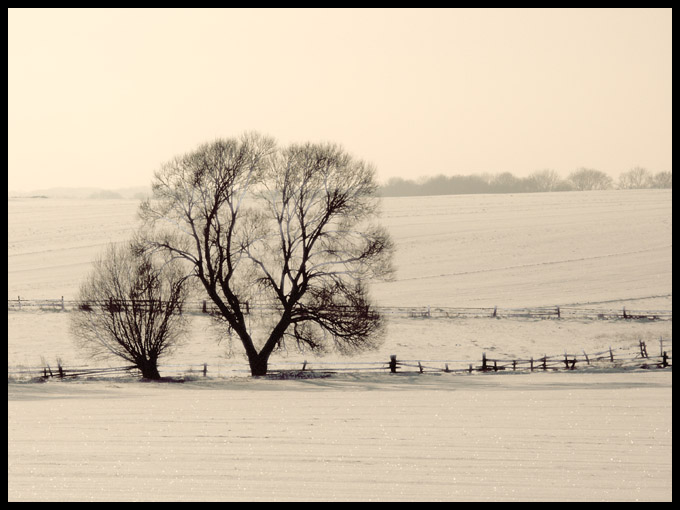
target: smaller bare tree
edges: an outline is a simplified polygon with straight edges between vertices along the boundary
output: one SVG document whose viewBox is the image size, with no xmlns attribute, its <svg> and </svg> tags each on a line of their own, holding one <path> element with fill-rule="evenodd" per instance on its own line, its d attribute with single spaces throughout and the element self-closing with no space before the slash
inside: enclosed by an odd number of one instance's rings
<svg viewBox="0 0 680 510">
<path fill-rule="evenodd" d="M 101 257 L 97 259 L 91 272 L 80 288 L 78 299 L 79 305 L 71 316 L 71 331 L 78 345 L 96 359 L 115 357 L 121 358 L 135 365 L 141 372 L 143 377 L 152 380 L 160 379 L 157 362 L 175 347 L 185 331 L 187 322 L 180 312 L 188 293 L 186 278 L 176 262 L 167 262 L 163 264 L 153 260 L 148 253 L 143 253 L 132 245 L 118 246 L 111 244 Z"/>
</svg>

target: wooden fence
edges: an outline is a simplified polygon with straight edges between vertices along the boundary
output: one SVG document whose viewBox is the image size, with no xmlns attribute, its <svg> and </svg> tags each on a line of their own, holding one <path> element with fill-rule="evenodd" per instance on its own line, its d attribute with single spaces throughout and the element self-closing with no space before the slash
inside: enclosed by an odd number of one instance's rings
<svg viewBox="0 0 680 510">
<path fill-rule="evenodd" d="M 600 352 L 588 353 L 583 350 L 579 353 L 567 353 L 549 356 L 545 355 L 527 358 L 489 358 L 484 352 L 478 360 L 438 360 L 398 359 L 397 355 L 392 355 L 389 360 L 370 362 L 350 362 L 298 361 L 290 362 L 274 361 L 270 363 L 269 377 L 298 377 L 326 375 L 341 373 L 379 372 L 386 373 L 471 373 L 525 372 L 571 370 L 594 368 L 606 369 L 619 368 L 631 369 L 638 368 L 648 369 L 672 367 L 672 341 L 661 338 L 658 353 L 649 353 L 646 343 L 640 339 L 638 349 L 609 349 Z M 140 375 L 135 366 L 112 367 L 64 366 L 59 358 L 53 367 L 44 361 L 41 367 L 8 368 L 8 377 L 14 379 L 95 377 L 117 377 L 123 375 Z M 250 374 L 247 363 L 235 363 L 228 364 L 160 365 L 158 370 L 166 376 L 221 377 Z"/>
<path fill-rule="evenodd" d="M 523 308 L 490 308 L 433 307 L 376 307 L 379 312 L 387 316 L 417 318 L 517 318 L 542 319 L 612 320 L 672 321 L 672 310 L 627 310 L 625 306 L 621 309 L 596 309 L 558 306 Z M 33 300 L 17 297 L 17 299 L 8 299 L 8 311 L 34 310 L 67 312 L 76 309 L 86 309 L 98 306 L 113 308 L 120 305 L 120 302 L 108 301 L 83 303 L 76 301 L 60 299 L 49 299 Z M 182 313 L 199 315 L 217 313 L 217 308 L 205 301 L 193 301 L 183 304 Z M 276 312 L 278 307 L 268 304 L 252 304 L 244 303 L 244 311 L 248 314 L 265 314 Z"/>
</svg>

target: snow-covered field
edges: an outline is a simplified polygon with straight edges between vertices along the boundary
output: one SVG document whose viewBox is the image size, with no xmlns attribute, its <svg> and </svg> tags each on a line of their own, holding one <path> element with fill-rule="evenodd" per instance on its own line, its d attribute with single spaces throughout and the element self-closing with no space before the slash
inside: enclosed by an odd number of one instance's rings
<svg viewBox="0 0 680 510">
<path fill-rule="evenodd" d="M 384 198 L 381 223 L 390 229 L 398 248 L 395 261 L 398 271 L 395 282 L 373 285 L 375 297 L 382 306 L 534 306 L 596 303 L 605 306 L 629 303 L 630 308 L 670 308 L 672 290 L 672 190 L 621 191 Z M 138 202 L 130 200 L 89 200 L 9 199 L 8 204 L 8 298 L 73 298 L 91 261 L 107 242 L 126 239 L 134 228 Z"/>
<path fill-rule="evenodd" d="M 203 317 L 194 318 L 190 338 L 165 364 L 209 364 L 211 377 L 156 385 L 117 379 L 36 384 L 8 380 L 8 500 L 672 500 L 672 370 L 589 370 L 504 374 L 426 374 L 348 373 L 327 378 L 283 381 L 222 377 L 218 367 L 242 362 L 238 344 L 227 358 L 228 345 Z M 382 306 L 488 306 L 511 307 L 584 305 L 597 308 L 672 309 L 672 192 L 663 190 L 397 198 L 384 199 L 382 220 L 396 240 L 397 279 L 373 286 L 374 298 Z M 383 347 L 346 361 L 387 361 L 390 354 L 417 361 L 479 360 L 483 351 L 492 357 L 521 357 L 635 349 L 642 338 L 655 353 L 660 339 L 672 346 L 672 322 L 478 319 L 415 319 L 391 317 Z M 91 260 L 108 241 L 125 240 L 135 225 L 136 201 L 8 199 L 8 299 L 73 298 Z M 68 312 L 8 312 L 8 367 L 39 366 L 41 356 L 54 365 L 58 356 L 67 366 L 86 362 L 68 338 Z M 289 352 L 275 355 L 274 362 L 335 362 L 341 359 Z"/>
<path fill-rule="evenodd" d="M 8 386 L 8 500 L 220 501 L 229 500 L 355 500 L 446 500 L 495 501 L 502 500 L 641 501 L 672 500 L 672 374 L 658 371 L 641 373 L 578 374 L 570 372 L 522 374 L 339 376 L 327 379 L 273 381 L 267 380 L 211 380 L 180 384 L 153 384 L 108 382 L 82 383 L 13 384 Z"/>
</svg>

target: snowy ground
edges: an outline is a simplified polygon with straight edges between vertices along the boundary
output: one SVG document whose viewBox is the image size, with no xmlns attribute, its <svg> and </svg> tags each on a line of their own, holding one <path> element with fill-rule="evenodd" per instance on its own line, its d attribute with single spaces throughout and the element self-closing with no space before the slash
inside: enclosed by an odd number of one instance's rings
<svg viewBox="0 0 680 510">
<path fill-rule="evenodd" d="M 322 379 L 277 381 L 235 377 L 224 367 L 243 362 L 239 348 L 214 331 L 205 317 L 195 317 L 189 339 L 165 364 L 208 364 L 210 377 L 157 385 L 121 380 L 26 383 L 8 379 L 8 500 L 17 500 L 616 500 L 672 500 L 672 370 L 584 370 L 540 373 L 391 375 L 386 373 L 341 374 Z M 511 307 L 584 305 L 603 308 L 672 309 L 672 192 L 659 189 L 611 192 L 395 198 L 385 199 L 383 221 L 397 242 L 397 279 L 374 286 L 375 301 L 384 306 L 488 306 Z M 634 352 L 641 339 L 655 355 L 661 338 L 672 348 L 672 322 L 613 321 L 391 318 L 383 347 L 351 359 L 292 352 L 277 354 L 272 360 L 282 364 L 387 361 L 391 353 L 403 360 L 479 362 L 483 351 L 490 357 L 523 357 L 601 351 Z M 136 201 L 116 201 L 9 199 L 8 204 L 8 298 L 72 298 L 91 261 L 107 242 L 126 239 L 134 226 Z M 68 312 L 8 312 L 8 368 L 40 366 L 41 356 L 54 366 L 58 357 L 67 365 L 87 363 L 68 338 Z"/>
<path fill-rule="evenodd" d="M 649 370 L 644 373 L 596 373 L 562 372 L 525 374 L 419 375 L 348 375 L 309 380 L 200 380 L 179 384 L 148 384 L 107 381 L 8 385 L 8 501 L 126 500 L 133 501 L 317 500 L 506 501 L 637 501 L 672 500 L 672 373 Z"/>
<path fill-rule="evenodd" d="M 605 307 L 628 303 L 629 307 L 672 308 L 672 190 L 635 190 L 631 192 L 622 191 L 398 198 L 385 200 L 383 222 L 391 231 L 397 244 L 396 262 L 398 273 L 396 282 L 374 285 L 375 295 L 381 304 L 395 306 L 412 305 L 518 307 L 577 304 L 596 304 Z"/>
</svg>

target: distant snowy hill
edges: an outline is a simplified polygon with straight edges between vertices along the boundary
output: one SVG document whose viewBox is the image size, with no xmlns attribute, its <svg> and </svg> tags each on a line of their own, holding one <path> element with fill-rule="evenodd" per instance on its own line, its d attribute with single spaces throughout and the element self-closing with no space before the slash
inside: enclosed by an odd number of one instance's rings
<svg viewBox="0 0 680 510">
<path fill-rule="evenodd" d="M 150 194 L 150 187 L 146 186 L 139 186 L 135 187 L 131 187 L 112 189 L 107 189 L 91 187 L 58 187 L 28 191 L 20 191 L 8 190 L 8 198 L 25 198 L 29 197 L 36 198 L 82 199 L 141 199 Z"/>
</svg>

